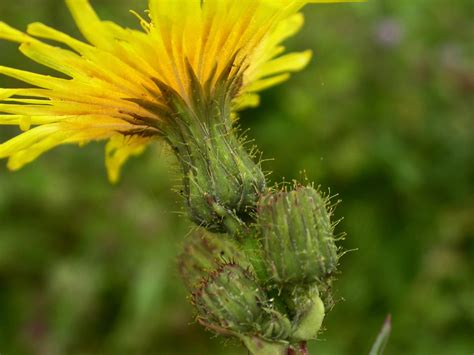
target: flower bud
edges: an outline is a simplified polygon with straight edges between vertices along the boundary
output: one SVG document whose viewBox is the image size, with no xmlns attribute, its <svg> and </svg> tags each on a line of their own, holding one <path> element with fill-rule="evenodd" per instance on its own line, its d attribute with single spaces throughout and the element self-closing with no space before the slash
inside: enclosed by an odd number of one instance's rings
<svg viewBox="0 0 474 355">
<path fill-rule="evenodd" d="M 185 284 L 190 291 L 194 291 L 199 283 L 203 280 L 208 278 L 209 274 L 220 267 L 224 263 L 233 261 L 246 268 L 250 267 L 238 244 L 226 235 L 214 234 L 210 233 L 203 229 L 199 229 L 193 233 L 186 241 L 182 252 L 178 259 L 180 273 Z"/>
<path fill-rule="evenodd" d="M 198 311 L 198 320 L 207 327 L 221 333 L 231 332 L 239 334 L 257 334 L 265 319 L 266 315 L 264 308 L 267 302 L 266 295 L 256 282 L 252 274 L 237 264 L 228 263 L 223 265 L 210 276 L 193 295 L 193 301 Z"/>
<path fill-rule="evenodd" d="M 267 294 L 258 284 L 252 272 L 234 263 L 227 263 L 222 265 L 210 275 L 208 279 L 203 281 L 199 289 L 193 293 L 192 298 L 198 312 L 198 320 L 209 329 L 221 334 L 231 334 L 239 337 L 248 336 L 254 336 L 272 341 L 286 340 L 292 333 L 293 327 L 289 319 L 283 314 L 273 308 L 272 300 L 268 299 Z"/>
<path fill-rule="evenodd" d="M 338 251 L 333 233 L 333 225 L 330 220 L 331 213 L 328 209 L 328 200 L 312 187 L 305 187 L 299 186 L 295 190 L 272 193 L 262 197 L 258 205 L 257 218 L 257 225 L 260 230 L 263 255 L 271 282 L 286 284 L 306 284 L 325 281 L 337 268 L 338 260 Z"/>
</svg>

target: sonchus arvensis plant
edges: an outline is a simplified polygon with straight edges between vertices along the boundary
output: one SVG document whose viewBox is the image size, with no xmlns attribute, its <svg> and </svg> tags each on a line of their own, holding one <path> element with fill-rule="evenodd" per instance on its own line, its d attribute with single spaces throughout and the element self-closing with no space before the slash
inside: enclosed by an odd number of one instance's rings
<svg viewBox="0 0 474 355">
<path fill-rule="evenodd" d="M 180 268 L 202 324 L 218 333 L 237 336 L 254 353 L 274 353 L 299 349 L 299 344 L 316 337 L 324 315 L 323 293 L 327 295 L 332 277 L 336 270 L 339 252 L 334 243 L 333 229 L 326 199 L 311 187 L 295 186 L 294 191 L 275 191 L 267 188 L 264 173 L 252 153 L 247 151 L 235 127 L 239 110 L 258 105 L 260 91 L 287 80 L 291 73 L 303 69 L 311 59 L 311 52 L 286 53 L 282 43 L 301 29 L 303 17 L 299 11 L 308 3 L 330 3 L 338 0 L 149 0 L 149 9 L 143 16 L 133 11 L 141 26 L 141 30 L 126 28 L 99 18 L 88 0 L 66 0 L 67 5 L 85 40 L 79 40 L 41 23 L 31 23 L 25 33 L 0 21 L 0 38 L 19 43 L 21 53 L 58 73 L 57 77 L 1 66 L 0 73 L 26 83 L 31 87 L 0 89 L 0 125 L 18 125 L 23 132 L 0 145 L 0 158 L 8 158 L 8 169 L 17 170 L 52 148 L 64 144 L 81 144 L 106 139 L 105 160 L 109 178 L 113 183 L 119 179 L 121 167 L 129 157 L 140 154 L 153 140 L 164 140 L 175 154 L 182 173 L 182 193 L 189 218 L 202 229 L 185 247 L 180 263 Z"/>
</svg>

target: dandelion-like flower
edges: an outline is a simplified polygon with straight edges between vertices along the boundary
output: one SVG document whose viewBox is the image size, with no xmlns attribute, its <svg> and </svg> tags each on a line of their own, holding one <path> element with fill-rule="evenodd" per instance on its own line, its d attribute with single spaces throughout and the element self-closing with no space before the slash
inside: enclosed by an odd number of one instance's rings
<svg viewBox="0 0 474 355">
<path fill-rule="evenodd" d="M 8 158 L 8 168 L 15 170 L 34 160 L 43 153 L 61 144 L 84 144 L 91 141 L 106 140 L 106 164 L 110 181 L 118 181 L 121 167 L 129 157 L 140 154 L 151 141 L 162 138 L 172 149 L 181 167 L 183 179 L 182 192 L 191 221 L 207 229 L 199 232 L 200 238 L 188 243 L 180 259 L 180 268 L 197 310 L 199 322 L 218 333 L 237 336 L 254 354 L 287 353 L 300 347 L 304 353 L 304 341 L 316 338 L 326 311 L 323 300 L 339 258 L 325 199 L 312 187 L 299 187 L 289 192 L 267 191 L 265 177 L 259 164 L 245 148 L 235 128 L 237 113 L 242 109 L 258 105 L 260 91 L 286 80 L 290 74 L 306 66 L 311 56 L 311 51 L 286 54 L 283 41 L 297 32 L 303 23 L 301 8 L 308 3 L 338 2 L 343 0 L 150 0 L 147 17 L 136 14 L 143 30 L 128 29 L 99 18 L 87 0 L 65 0 L 86 42 L 78 40 L 41 23 L 30 24 L 25 34 L 0 21 L 0 38 L 20 43 L 20 51 L 29 58 L 60 73 L 56 77 L 0 66 L 0 73 L 30 84 L 30 88 L 0 89 L 0 125 L 18 125 L 24 132 L 0 145 L 0 158 Z"/>
<path fill-rule="evenodd" d="M 192 111 L 194 102 L 199 99 L 191 84 L 194 79 L 205 88 L 211 100 L 227 95 L 233 111 L 258 104 L 257 92 L 288 79 L 288 73 L 303 68 L 310 58 L 310 51 L 283 55 L 282 41 L 296 32 L 302 24 L 302 16 L 296 12 L 308 1 L 290 0 L 179 0 L 171 1 L 149 0 L 149 20 L 139 17 L 143 31 L 126 28 L 99 18 L 87 0 L 65 0 L 86 42 L 80 41 L 41 23 L 30 24 L 25 34 L 0 22 L 0 38 L 21 43 L 20 51 L 33 60 L 66 75 L 67 78 L 42 75 L 7 67 L 0 66 L 0 73 L 30 84 L 35 88 L 19 89 L 0 89 L 0 125 L 19 125 L 24 133 L 0 145 L 0 158 L 9 158 L 8 167 L 13 170 L 19 169 L 56 145 L 73 143 L 82 144 L 96 140 L 109 140 L 106 149 L 106 163 L 111 181 L 117 181 L 120 168 L 129 156 L 137 154 L 152 140 L 166 134 L 166 124 L 174 114 L 164 91 L 174 91 Z M 51 40 L 67 46 L 67 49 L 49 44 L 39 39 Z M 227 92 L 215 92 L 225 85 Z M 336 2 L 328 0 L 312 2 Z"/>
</svg>

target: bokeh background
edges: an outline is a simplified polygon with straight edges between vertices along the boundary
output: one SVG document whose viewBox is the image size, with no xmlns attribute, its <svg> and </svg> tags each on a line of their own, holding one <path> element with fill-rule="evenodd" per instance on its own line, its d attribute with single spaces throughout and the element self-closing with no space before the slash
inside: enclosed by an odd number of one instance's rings
<svg viewBox="0 0 474 355">
<path fill-rule="evenodd" d="M 339 302 L 326 319 L 326 331 L 311 346 L 313 355 L 367 354 L 387 313 L 393 314 L 393 332 L 386 354 L 453 355 L 474 353 L 474 4 L 473 0 L 376 0 L 363 4 L 316 5 L 305 8 L 307 23 L 303 31 L 288 43 L 289 49 L 315 49 L 315 58 L 307 70 L 294 76 L 288 83 L 265 92 L 261 107 L 242 113 L 241 123 L 264 153 L 264 158 L 276 158 L 263 163 L 273 180 L 301 178 L 303 174 L 342 198 L 336 217 L 345 217 L 339 228 L 349 233 L 343 247 L 356 250 L 343 257 L 336 293 Z M 122 181 L 114 187 L 107 182 L 103 162 L 103 145 L 98 143 L 82 148 L 60 147 L 18 173 L 9 173 L 2 162 L 0 169 L 0 351 L 1 355 L 216 354 L 241 354 L 246 352 L 235 344 L 216 339 L 193 322 L 192 310 L 178 276 L 175 258 L 191 225 L 181 215 L 180 201 L 172 191 L 178 176 L 172 168 L 174 160 L 159 144 L 126 165 Z M 62 0 L 17 0 L 0 2 L 0 19 L 22 29 L 30 22 L 40 21 L 79 36 Z M 145 10 L 145 1 L 96 0 L 92 2 L 101 16 L 136 27 L 135 20 L 127 9 Z M 0 64 L 47 72 L 18 54 L 16 45 L 0 41 Z M 3 141 L 17 133 L 17 127 L 2 127 L 0 137 Z M 13 87 L 19 84 L 1 76 L 0 87 Z"/>
</svg>

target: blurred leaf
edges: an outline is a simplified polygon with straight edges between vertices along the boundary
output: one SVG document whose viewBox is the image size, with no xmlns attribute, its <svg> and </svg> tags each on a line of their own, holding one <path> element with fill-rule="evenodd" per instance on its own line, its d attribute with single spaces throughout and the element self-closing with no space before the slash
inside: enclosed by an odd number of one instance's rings
<svg viewBox="0 0 474 355">
<path fill-rule="evenodd" d="M 389 339 L 391 331 L 391 315 L 388 315 L 381 330 L 376 339 L 376 340 L 371 349 L 369 355 L 383 355 L 384 351 Z"/>
</svg>

